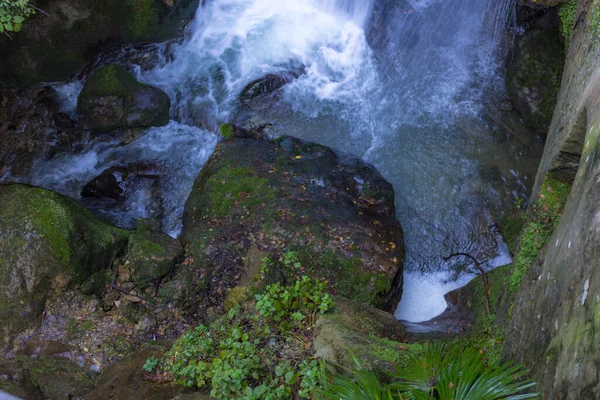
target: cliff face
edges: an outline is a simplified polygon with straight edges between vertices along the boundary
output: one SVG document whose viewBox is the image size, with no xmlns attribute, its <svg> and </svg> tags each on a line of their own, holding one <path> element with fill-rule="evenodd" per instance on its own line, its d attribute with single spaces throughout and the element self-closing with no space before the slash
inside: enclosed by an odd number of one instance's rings
<svg viewBox="0 0 600 400">
<path fill-rule="evenodd" d="M 530 368 L 544 399 L 600 399 L 600 267 L 600 145 L 597 141 L 600 130 L 600 2 L 593 0 L 580 0 L 573 36 L 562 79 L 562 86 L 550 129 L 544 154 L 537 176 L 532 199 L 542 198 L 545 188 L 545 179 L 550 175 L 573 185 L 561 218 L 554 232 L 525 276 L 515 297 L 512 315 L 505 334 L 507 356 L 524 363 Z"/>
</svg>

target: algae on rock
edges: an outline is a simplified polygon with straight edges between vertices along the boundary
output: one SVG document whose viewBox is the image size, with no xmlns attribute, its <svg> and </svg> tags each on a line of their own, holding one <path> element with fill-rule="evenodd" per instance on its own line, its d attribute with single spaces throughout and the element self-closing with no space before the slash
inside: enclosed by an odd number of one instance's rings
<svg viewBox="0 0 600 400">
<path fill-rule="evenodd" d="M 110 266 L 115 255 L 124 245 L 128 232 L 108 225 L 96 218 L 74 200 L 60 194 L 43 189 L 16 184 L 0 185 L 0 224 L 3 228 L 0 232 L 0 320 L 2 347 L 9 345 L 15 334 L 23 330 L 34 326 L 41 313 L 48 295 L 54 290 L 63 289 L 73 284 L 80 283 L 96 272 Z"/>
<path fill-rule="evenodd" d="M 85 84 L 77 102 L 77 112 L 82 115 L 82 122 L 93 130 L 105 131 L 117 128 L 130 127 L 140 127 L 161 126 L 167 124 L 169 120 L 170 99 L 165 93 L 158 89 L 138 82 L 124 67 L 116 65 L 106 65 L 97 70 L 93 74 Z"/>
</svg>

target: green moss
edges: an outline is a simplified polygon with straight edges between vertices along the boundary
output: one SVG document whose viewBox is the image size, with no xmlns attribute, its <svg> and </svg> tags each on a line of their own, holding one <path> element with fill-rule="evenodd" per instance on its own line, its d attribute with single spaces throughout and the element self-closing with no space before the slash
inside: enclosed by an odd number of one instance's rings
<svg viewBox="0 0 600 400">
<path fill-rule="evenodd" d="M 141 244 L 140 245 L 140 250 L 143 254 L 147 256 L 158 255 L 162 255 L 164 252 L 164 248 L 159 244 L 150 240 L 143 240 Z"/>
<path fill-rule="evenodd" d="M 506 243 L 509 248 L 511 255 L 514 255 L 517 247 L 519 236 L 524 225 L 526 217 L 524 213 L 517 211 L 517 213 L 506 215 L 501 219 L 502 231 L 503 237 Z"/>
<path fill-rule="evenodd" d="M 126 4 L 128 8 L 129 12 L 126 26 L 127 32 L 131 39 L 135 41 L 143 40 L 152 36 L 154 30 L 158 24 L 158 11 L 153 0 L 126 0 Z"/>
<path fill-rule="evenodd" d="M 576 15 L 577 9 L 577 0 L 570 0 L 560 6 L 559 11 L 559 15 L 561 22 L 561 30 L 564 40 L 565 44 L 565 48 L 568 49 L 572 38 Z"/>
<path fill-rule="evenodd" d="M 365 270 L 363 262 L 357 257 L 345 257 L 329 249 L 317 252 L 307 247 L 299 247 L 290 249 L 297 256 L 297 260 L 304 270 L 308 271 L 311 275 L 315 275 L 328 280 L 336 294 L 346 297 L 360 303 L 376 306 L 381 306 L 391 287 L 391 283 L 386 274 L 379 272 L 369 272 Z M 289 276 L 297 273 L 288 267 L 286 273 Z"/>
<path fill-rule="evenodd" d="M 234 132 L 233 125 L 230 123 L 225 123 L 220 125 L 220 131 L 222 136 L 226 139 L 232 139 L 234 136 Z"/>
<path fill-rule="evenodd" d="M 99 97 L 106 96 L 113 96 L 126 97 L 131 96 L 131 93 L 144 85 L 140 83 L 128 72 L 126 68 L 118 65 L 109 64 L 104 66 L 97 70 L 87 82 L 82 95 L 84 99 L 89 96 Z"/>
<path fill-rule="evenodd" d="M 509 284 L 509 292 L 514 293 L 519 287 L 522 279 L 525 275 L 529 267 L 537 258 L 540 251 L 552 234 L 558 224 L 571 187 L 568 183 L 559 181 L 548 175 L 544 180 L 541 187 L 539 200 L 532 206 L 528 221 L 525 225 L 520 240 L 519 249 L 514 261 L 514 269 Z"/>
<path fill-rule="evenodd" d="M 211 176 L 206 185 L 206 191 L 208 192 L 211 206 L 213 213 L 219 216 L 226 216 L 233 207 L 240 207 L 250 209 L 265 203 L 267 203 L 275 198 L 275 191 L 270 187 L 267 179 L 257 177 L 255 172 L 251 168 L 245 167 L 238 167 L 234 168 L 221 168 L 215 174 Z"/>
</svg>

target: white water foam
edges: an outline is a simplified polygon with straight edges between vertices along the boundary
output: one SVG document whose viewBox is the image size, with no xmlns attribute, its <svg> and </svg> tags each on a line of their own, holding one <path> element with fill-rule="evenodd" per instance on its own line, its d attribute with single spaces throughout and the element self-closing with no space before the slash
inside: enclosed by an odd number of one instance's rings
<svg viewBox="0 0 600 400">
<path fill-rule="evenodd" d="M 164 171 L 164 175 L 159 179 L 159 186 L 162 209 L 161 213 L 163 231 L 176 238 L 181 229 L 181 219 L 185 202 L 192 188 L 194 180 L 202 167 L 216 146 L 218 135 L 208 131 L 171 121 L 163 127 L 150 128 L 146 133 L 127 145 L 122 145 L 117 141 L 93 143 L 90 147 L 77 154 L 64 154 L 47 161 L 37 163 L 33 169 L 31 183 L 58 191 L 75 198 L 79 198 L 82 186 L 110 167 L 132 164 L 145 164 Z M 105 209 L 97 209 L 111 219 L 119 221 L 119 225 L 131 227 L 135 218 L 149 217 L 149 210 L 156 201 L 148 187 L 142 187 L 129 196 L 124 204 Z"/>
<path fill-rule="evenodd" d="M 458 279 L 454 279 L 453 274 L 449 271 L 443 271 L 424 274 L 417 271 L 409 271 L 404 274 L 404 282 L 402 298 L 396 309 L 394 314 L 397 319 L 416 323 L 428 321 L 443 313 L 447 309 L 448 305 L 444 297 L 447 293 L 464 286 L 479 275 L 471 273 L 461 275 Z M 499 255 L 487 262 L 485 268 L 488 271 L 500 266 L 506 265 L 512 262 L 507 245 L 503 242 L 501 237 L 498 238 L 500 242 L 499 249 Z"/>
</svg>

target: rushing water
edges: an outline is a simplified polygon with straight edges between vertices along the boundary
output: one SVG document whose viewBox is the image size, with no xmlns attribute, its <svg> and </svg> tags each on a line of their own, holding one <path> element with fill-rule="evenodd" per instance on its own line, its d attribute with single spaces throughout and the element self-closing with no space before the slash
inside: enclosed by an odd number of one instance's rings
<svg viewBox="0 0 600 400">
<path fill-rule="evenodd" d="M 167 230 L 176 234 L 181 209 L 195 175 L 215 145 L 214 135 L 220 123 L 230 121 L 241 125 L 271 123 L 271 135 L 289 134 L 361 156 L 376 166 L 395 188 L 397 214 L 404 228 L 407 251 L 404 297 L 396 313 L 397 317 L 415 322 L 427 320 L 444 311 L 443 293 L 466 282 L 473 275 L 457 273 L 462 264 L 458 261 L 445 262 L 442 258 L 453 252 L 469 252 L 489 268 L 507 263 L 510 259 L 500 236 L 492 227 L 502 209 L 510 207 L 516 196 L 524 197 L 531 168 L 520 149 L 515 149 L 486 115 L 502 92 L 497 51 L 513 0 L 210 0 L 200 7 L 183 43 L 161 47 L 162 58 L 153 68 L 136 68 L 139 79 L 164 89 L 172 99 L 172 124 L 156 129 L 124 148 L 114 143 L 97 144 L 84 154 L 36 166 L 33 182 L 73 193 L 100 170 L 129 158 L 161 161 L 175 174 L 164 184 L 163 195 L 169 203 Z M 298 77 L 273 94 L 242 102 L 238 96 L 247 84 L 268 74 L 286 74 Z M 76 178 L 72 188 L 66 191 L 64 165 L 70 163 L 85 171 Z M 131 216 L 145 215 L 138 199 L 120 212 Z M 66 98 L 73 94 L 63 89 Z"/>
</svg>

